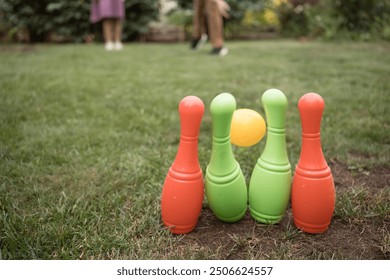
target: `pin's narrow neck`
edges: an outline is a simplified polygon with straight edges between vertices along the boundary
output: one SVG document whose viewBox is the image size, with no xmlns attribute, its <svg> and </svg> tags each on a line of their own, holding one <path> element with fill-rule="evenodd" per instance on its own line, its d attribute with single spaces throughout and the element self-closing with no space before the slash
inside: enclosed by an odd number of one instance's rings
<svg viewBox="0 0 390 280">
<path fill-rule="evenodd" d="M 307 171 L 309 175 L 314 173 L 319 172 L 319 176 L 325 176 L 328 172 L 328 166 L 323 154 L 321 143 L 320 133 L 302 133 L 302 145 L 300 157 L 297 167 L 297 173 Z"/>
<path fill-rule="evenodd" d="M 178 151 L 174 162 L 171 169 L 178 173 L 189 174 L 195 174 L 199 173 L 200 169 L 198 158 L 198 137 L 193 137 L 185 136 L 181 135 L 180 140 Z"/>
<path fill-rule="evenodd" d="M 217 137 L 213 136 L 212 153 L 208 169 L 213 175 L 218 176 L 224 176 L 233 172 L 237 167 L 237 163 L 234 157 L 232 149 L 230 140 L 230 136 L 224 137 Z"/>
<path fill-rule="evenodd" d="M 261 159 L 271 165 L 289 165 L 289 161 L 287 153 L 285 129 L 269 127 L 267 129 L 267 139 L 265 148 L 263 154 L 261 155 Z"/>
</svg>

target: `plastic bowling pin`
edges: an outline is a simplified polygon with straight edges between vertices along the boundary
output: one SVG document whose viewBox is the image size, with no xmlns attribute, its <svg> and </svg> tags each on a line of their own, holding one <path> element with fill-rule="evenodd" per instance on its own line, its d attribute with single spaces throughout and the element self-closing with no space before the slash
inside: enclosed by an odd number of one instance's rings
<svg viewBox="0 0 390 280">
<path fill-rule="evenodd" d="M 206 170 L 206 177 L 205 190 L 207 199 L 209 206 L 218 219 L 227 222 L 234 222 L 240 220 L 245 214 L 247 207 L 247 189 L 244 176 L 240 167 L 233 154 L 230 138 L 230 130 L 232 117 L 236 107 L 236 101 L 232 94 L 226 93 L 222 93 L 214 98 L 210 106 L 212 121 L 213 132 L 212 151 L 210 162 Z"/>
<path fill-rule="evenodd" d="M 268 89 L 262 96 L 262 101 L 265 111 L 267 123 L 267 136 L 265 148 L 261 156 L 259 157 L 252 173 L 249 189 L 249 204 L 251 215 L 255 220 L 262 223 L 271 224 L 279 222 L 284 214 L 289 202 L 291 189 L 291 166 L 287 154 L 285 130 L 285 116 L 288 103 L 285 95 L 280 90 L 274 89 Z"/>
<path fill-rule="evenodd" d="M 161 212 L 163 222 L 173 234 L 182 234 L 190 232 L 195 228 L 201 210 L 204 197 L 204 187 L 203 176 L 198 159 L 198 141 L 199 131 L 204 110 L 204 104 L 197 96 L 187 96 L 179 103 L 179 108 L 181 127 L 179 148 L 175 159 L 167 175 L 163 186 L 161 202 Z"/>
<path fill-rule="evenodd" d="M 324 108 L 324 101 L 321 96 L 315 93 L 307 93 L 301 97 L 298 103 L 302 127 L 302 145 L 300 157 L 295 171 L 292 188 L 292 209 L 295 226 L 308 233 L 321 233 L 327 230 L 331 220 L 334 211 L 335 199 L 335 190 L 333 178 L 329 167 L 323 155 L 320 137 L 320 128 L 322 115 Z"/>
</svg>

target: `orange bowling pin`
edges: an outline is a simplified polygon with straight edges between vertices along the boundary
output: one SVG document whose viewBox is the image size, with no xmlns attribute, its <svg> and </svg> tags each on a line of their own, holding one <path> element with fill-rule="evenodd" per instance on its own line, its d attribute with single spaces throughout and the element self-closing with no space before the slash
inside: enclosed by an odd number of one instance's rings
<svg viewBox="0 0 390 280">
<path fill-rule="evenodd" d="M 161 211 L 163 223 L 173 234 L 182 234 L 190 232 L 195 228 L 202 206 L 204 195 L 204 184 L 202 171 L 199 164 L 198 157 L 198 141 L 199 131 L 204 110 L 204 104 L 197 96 L 187 96 L 180 102 L 179 106 L 180 120 L 181 124 L 180 141 L 176 157 L 167 175 L 163 186 L 161 202 Z"/>
<path fill-rule="evenodd" d="M 335 190 L 334 183 L 330 168 L 325 160 L 322 150 L 320 136 L 320 128 L 322 115 L 324 108 L 324 101 L 321 96 L 315 93 L 308 93 L 301 97 L 298 103 L 302 127 L 302 145 L 300 157 L 294 174 L 291 199 L 293 216 L 295 225 L 304 232 L 313 233 L 320 233 L 325 232 L 328 228 L 334 211 L 335 199 Z"/>
</svg>

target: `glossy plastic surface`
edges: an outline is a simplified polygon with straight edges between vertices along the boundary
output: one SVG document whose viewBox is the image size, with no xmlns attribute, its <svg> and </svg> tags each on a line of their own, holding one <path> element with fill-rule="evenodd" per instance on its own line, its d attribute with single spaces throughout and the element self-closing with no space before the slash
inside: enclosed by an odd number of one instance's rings
<svg viewBox="0 0 390 280">
<path fill-rule="evenodd" d="M 258 222 L 269 224 L 274 224 L 279 222 L 282 218 L 288 205 L 290 199 L 291 187 L 291 166 L 287 154 L 285 128 L 285 119 L 288 102 L 284 93 L 276 89 L 268 89 L 262 96 L 262 102 L 265 110 L 267 122 L 267 136 L 266 145 L 253 170 L 249 187 L 249 204 L 251 215 Z"/>
<path fill-rule="evenodd" d="M 231 140 L 232 144 L 242 147 L 247 147 L 252 146 L 256 144 L 264 137 L 266 130 L 266 125 L 264 120 L 262 116 L 257 112 L 253 110 L 249 109 L 239 109 L 234 112 L 231 125 Z"/>
<path fill-rule="evenodd" d="M 335 199 L 335 190 L 333 178 L 331 171 L 323 155 L 320 137 L 320 133 L 321 119 L 325 104 L 323 98 L 319 95 L 315 93 L 308 93 L 300 98 L 298 105 L 302 126 L 302 145 L 300 157 L 294 175 L 292 190 L 292 207 L 294 222 L 297 227 L 306 232 L 311 233 L 322 233 L 328 229 L 334 211 Z"/>
<path fill-rule="evenodd" d="M 206 171 L 206 177 L 205 190 L 207 199 L 209 206 L 213 212 L 220 220 L 228 222 L 234 222 L 240 220 L 245 214 L 247 207 L 247 189 L 244 177 L 239 164 L 235 159 L 232 150 L 230 138 L 230 130 L 232 117 L 236 107 L 236 102 L 234 96 L 228 93 L 221 93 L 213 99 L 210 108 L 212 118 L 213 134 L 211 159 Z"/>
<path fill-rule="evenodd" d="M 180 121 L 181 125 L 180 140 L 178 151 L 175 159 L 167 175 L 163 186 L 161 202 L 161 212 L 163 222 L 173 234 L 182 234 L 190 232 L 195 228 L 201 210 L 204 197 L 204 187 L 203 176 L 198 159 L 198 141 L 199 131 L 204 110 L 204 104 L 197 96 L 187 96 L 179 104 Z"/>
</svg>

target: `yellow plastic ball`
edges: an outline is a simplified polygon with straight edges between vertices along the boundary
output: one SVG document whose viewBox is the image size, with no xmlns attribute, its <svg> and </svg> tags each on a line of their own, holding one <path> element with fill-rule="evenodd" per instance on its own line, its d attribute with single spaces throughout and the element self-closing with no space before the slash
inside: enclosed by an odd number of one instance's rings
<svg viewBox="0 0 390 280">
<path fill-rule="evenodd" d="M 231 124 L 231 141 L 234 145 L 243 147 L 247 147 L 252 146 L 256 144 L 264 137 L 266 130 L 266 124 L 263 117 L 255 111 L 250 109 L 239 109 L 234 112 Z"/>
</svg>

